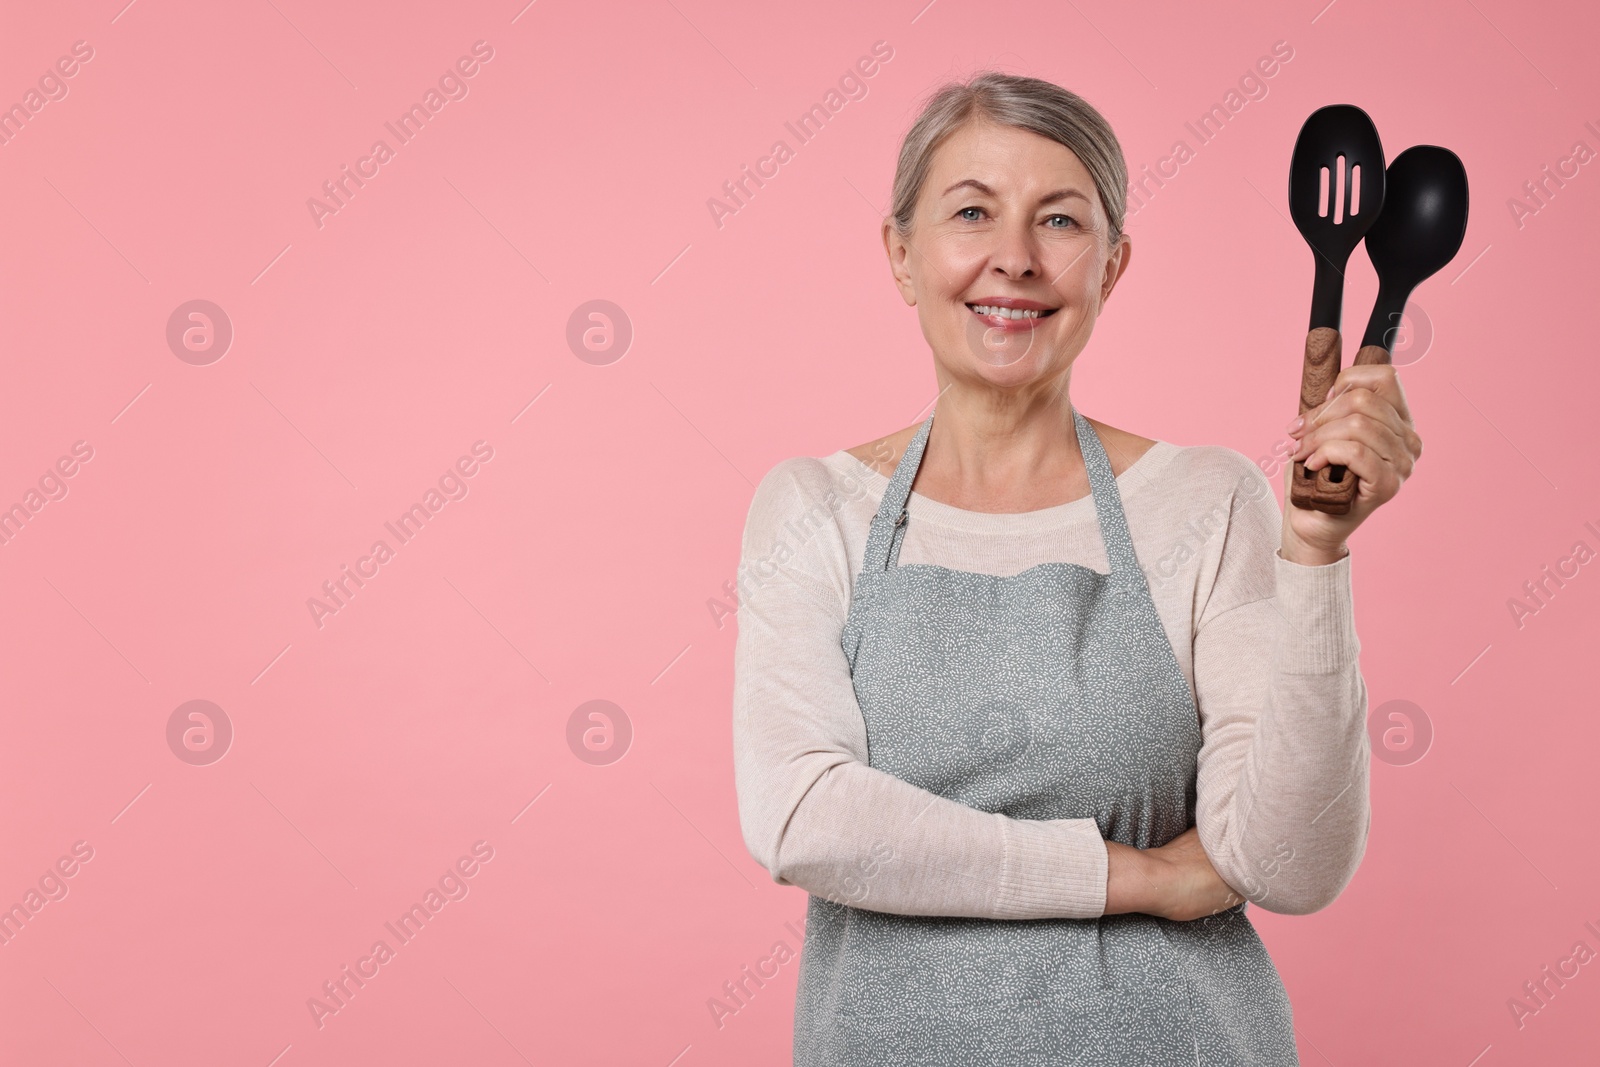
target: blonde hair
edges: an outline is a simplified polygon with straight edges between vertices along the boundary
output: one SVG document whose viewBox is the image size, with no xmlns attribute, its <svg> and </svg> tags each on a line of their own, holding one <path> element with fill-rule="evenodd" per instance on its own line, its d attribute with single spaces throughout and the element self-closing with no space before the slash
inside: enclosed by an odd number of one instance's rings
<svg viewBox="0 0 1600 1067">
<path fill-rule="evenodd" d="M 965 125 L 983 119 L 1032 132 L 1061 144 L 1073 152 L 1089 171 L 1109 222 L 1108 244 L 1115 245 L 1121 236 L 1126 214 L 1127 168 L 1120 144 L 1105 117 L 1081 97 L 1046 80 L 985 70 L 964 83 L 951 82 L 935 90 L 903 140 L 898 159 L 892 195 L 891 219 L 901 238 L 910 238 L 916 204 L 938 146 Z"/>
</svg>

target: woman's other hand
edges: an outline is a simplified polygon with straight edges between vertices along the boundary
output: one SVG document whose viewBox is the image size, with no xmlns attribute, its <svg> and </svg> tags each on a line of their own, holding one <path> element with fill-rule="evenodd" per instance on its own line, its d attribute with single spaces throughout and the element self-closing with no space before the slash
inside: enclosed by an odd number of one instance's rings
<svg viewBox="0 0 1600 1067">
<path fill-rule="evenodd" d="M 1396 368 L 1386 363 L 1347 366 L 1340 371 L 1323 403 L 1306 411 L 1298 425 L 1292 422 L 1286 430 L 1299 444 L 1286 466 L 1284 527 L 1281 554 L 1285 559 L 1307 565 L 1322 565 L 1338 561 L 1346 554 L 1346 539 L 1376 508 L 1396 495 L 1422 453 L 1422 441 L 1415 431 Z M 1349 513 L 1339 516 L 1293 506 L 1289 499 L 1296 459 L 1312 471 L 1331 464 L 1343 465 L 1360 479 Z"/>
<path fill-rule="evenodd" d="M 1106 842 L 1109 859 L 1105 915 L 1140 912 L 1176 921 L 1198 920 L 1234 906 L 1246 899 L 1220 878 L 1204 850 L 1196 828 L 1191 827 L 1163 847 L 1143 850 L 1115 842 Z"/>
</svg>

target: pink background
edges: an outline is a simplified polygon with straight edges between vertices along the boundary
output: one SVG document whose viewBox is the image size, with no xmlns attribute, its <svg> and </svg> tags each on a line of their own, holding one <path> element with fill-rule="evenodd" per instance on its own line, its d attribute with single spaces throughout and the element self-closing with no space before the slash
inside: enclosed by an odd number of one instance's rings
<svg viewBox="0 0 1600 1067">
<path fill-rule="evenodd" d="M 1434 335 L 1396 357 L 1427 450 L 1416 476 L 1353 540 L 1358 624 L 1373 707 L 1410 700 L 1434 730 L 1424 759 L 1374 762 L 1372 836 L 1363 868 L 1336 904 L 1308 918 L 1252 911 L 1290 990 L 1305 1063 L 1541 1064 L 1594 1058 L 1600 965 L 1589 963 L 1520 1028 L 1506 1002 L 1583 942 L 1600 952 L 1600 868 L 1594 848 L 1594 660 L 1600 564 L 1588 563 L 1519 628 L 1507 602 L 1600 527 L 1600 469 L 1581 440 L 1600 378 L 1581 307 L 1592 304 L 1600 165 L 1587 163 L 1540 206 L 1522 190 L 1600 128 L 1593 5 L 1347 0 L 1234 5 L 715 2 L 351 4 L 13 3 L 0 38 L 0 105 L 18 101 L 81 40 L 94 54 L 0 151 L 0 300 L 7 332 L 0 414 L 0 506 L 22 503 L 42 483 L 57 494 L 0 548 L 5 664 L 0 780 L 0 907 L 61 886 L 0 948 L 0 1060 L 8 1064 L 744 1064 L 788 1061 L 797 964 L 792 961 L 719 1028 L 707 1003 L 782 940 L 795 949 L 806 894 L 774 885 L 743 849 L 730 771 L 732 623 L 707 608 L 732 578 L 752 487 L 781 458 L 825 454 L 910 424 L 934 392 L 930 357 L 914 316 L 891 287 L 878 234 L 900 137 L 935 84 L 992 65 L 1081 91 L 1112 120 L 1135 173 L 1185 138 L 1196 154 L 1129 222 L 1137 254 L 1075 375 L 1074 400 L 1090 414 L 1149 436 L 1269 457 L 1294 409 L 1313 262 L 1287 217 L 1285 174 L 1295 131 L 1314 107 L 1352 101 L 1373 114 L 1390 157 L 1418 141 L 1451 146 L 1467 163 L 1474 207 L 1462 253 L 1415 294 Z M 306 202 L 356 160 L 478 40 L 494 51 L 428 125 L 319 228 Z M 370 546 L 481 440 L 492 453 L 425 527 L 319 627 L 306 604 Z M 167 345 L 168 318 L 195 298 L 221 306 L 235 333 L 223 358 L 194 366 Z M 188 700 L 213 701 L 235 731 L 224 758 L 191 766 L 168 744 L 168 720 Z M 574 309 L 597 298 L 619 305 L 634 329 L 626 355 L 580 360 L 566 339 Z M 1294 54 L 1210 144 L 1185 130 L 1280 41 Z M 785 130 L 880 40 L 893 54 L 808 145 Z M 385 930 L 481 840 L 494 853 L 409 944 Z M 568 720 L 589 700 L 612 701 L 633 730 L 593 766 L 568 741 Z M 706 203 L 782 138 L 795 156 L 719 228 Z M 399 948 L 320 1025 L 306 1002 L 382 938 Z M 1366 320 L 1376 282 L 1357 251 L 1346 299 L 1347 333 Z M 46 877 L 80 840 L 93 859 Z M 93 457 L 46 476 L 82 440 Z"/>
</svg>

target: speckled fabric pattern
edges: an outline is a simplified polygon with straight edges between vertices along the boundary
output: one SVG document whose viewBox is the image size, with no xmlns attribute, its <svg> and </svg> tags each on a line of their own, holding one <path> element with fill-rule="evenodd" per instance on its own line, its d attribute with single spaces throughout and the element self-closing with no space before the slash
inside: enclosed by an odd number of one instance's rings
<svg viewBox="0 0 1600 1067">
<path fill-rule="evenodd" d="M 1093 427 L 1073 412 L 1111 573 L 1069 563 L 1044 563 L 1005 577 L 897 561 L 908 518 L 906 505 L 934 418 L 924 422 L 894 471 L 872 524 L 842 638 L 868 735 L 870 765 L 970 807 L 1022 819 L 1095 818 L 1103 838 L 1146 849 L 1164 844 L 1193 825 L 1200 732 L 1198 713 L 1140 570 L 1112 470 Z M 796 1067 L 972 1067 L 976 1065 L 1203 1065 L 1213 1067 L 1297 1065 L 1289 999 L 1243 905 L 1187 924 L 1135 913 L 1086 919 L 1005 920 L 892 914 L 810 896 L 799 979 L 794 1048 Z"/>
</svg>

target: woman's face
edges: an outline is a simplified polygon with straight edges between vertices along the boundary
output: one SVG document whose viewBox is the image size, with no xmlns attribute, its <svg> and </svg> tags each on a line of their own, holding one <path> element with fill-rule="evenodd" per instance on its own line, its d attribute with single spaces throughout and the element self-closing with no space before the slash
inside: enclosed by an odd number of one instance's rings
<svg viewBox="0 0 1600 1067">
<path fill-rule="evenodd" d="M 1108 220 L 1088 170 L 1071 150 L 1052 140 L 1024 130 L 977 119 L 956 131 L 937 149 L 917 204 L 912 234 L 902 240 L 890 221 L 884 224 L 884 240 L 896 281 L 906 302 L 917 307 L 922 330 L 942 371 L 940 379 L 978 380 L 997 386 L 1043 385 L 1063 377 L 1087 341 L 1100 310 L 1130 259 L 1131 243 L 1124 234 L 1115 245 L 1108 244 Z M 1025 308 L 1031 317 L 1012 318 Z"/>
</svg>

